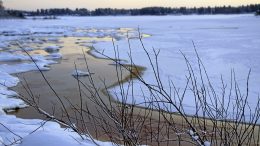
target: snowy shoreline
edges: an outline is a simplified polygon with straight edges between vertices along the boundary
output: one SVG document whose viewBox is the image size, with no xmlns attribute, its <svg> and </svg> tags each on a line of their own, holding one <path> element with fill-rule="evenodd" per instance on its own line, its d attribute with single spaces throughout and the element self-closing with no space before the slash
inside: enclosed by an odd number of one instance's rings
<svg viewBox="0 0 260 146">
<path fill-rule="evenodd" d="M 58 36 L 46 36 L 44 35 L 39 37 L 38 35 L 34 36 L 30 33 L 24 32 L 2 31 L 2 36 L 0 35 L 1 40 L 0 47 L 1 50 L 0 55 L 0 102 L 0 145 L 18 144 L 23 145 L 54 145 L 58 144 L 67 145 L 96 145 L 96 143 L 102 145 L 113 145 L 109 142 L 103 142 L 97 141 L 93 142 L 89 137 L 85 137 L 83 141 L 80 136 L 76 133 L 68 129 L 61 128 L 60 125 L 54 122 L 46 122 L 42 120 L 36 120 L 32 119 L 28 120 L 17 118 L 12 115 L 6 115 L 5 111 L 6 112 L 11 111 L 14 109 L 28 107 L 21 99 L 16 98 L 19 94 L 9 89 L 15 86 L 19 83 L 19 79 L 11 74 L 21 73 L 35 70 L 39 70 L 45 71 L 50 70 L 50 66 L 56 63 L 57 59 L 61 59 L 63 54 L 57 53 L 63 47 L 57 46 L 48 46 L 41 49 L 46 51 L 49 55 L 39 55 L 39 54 L 28 56 L 27 53 L 22 54 L 21 52 L 25 51 L 29 53 L 35 49 L 24 44 L 29 43 L 42 44 L 50 42 L 55 44 L 58 43 Z M 21 49 L 12 42 L 16 40 L 22 44 L 23 49 Z M 111 34 L 105 34 L 102 32 L 96 34 L 96 36 L 104 37 Z M 81 37 L 85 36 L 83 34 L 87 36 L 91 34 L 83 32 L 77 34 Z M 30 38 L 25 38 L 27 34 Z M 13 47 L 18 47 L 17 49 L 13 49 Z M 91 36 L 95 38 L 95 34 Z M 42 37 L 44 39 L 38 39 Z"/>
<path fill-rule="evenodd" d="M 222 15 L 220 16 L 210 16 L 148 17 L 136 17 L 131 19 L 128 17 L 109 17 L 87 18 L 87 20 L 75 17 L 64 17 L 59 20 L 0 20 L 0 52 L 0 61 L 6 61 L 0 64 L 0 102 L 0 125 L 0 140 L 8 144 L 11 138 L 20 139 L 3 126 L 11 127 L 14 132 L 24 137 L 27 142 L 32 142 L 35 146 L 38 142 L 31 139 L 42 137 L 41 134 L 51 139 L 52 136 L 60 135 L 59 139 L 69 139 L 70 145 L 79 144 L 67 135 L 75 136 L 77 140 L 79 137 L 71 132 L 66 132 L 63 134 L 58 133 L 65 130 L 56 125 L 57 123 L 50 122 L 44 127 L 40 128 L 39 133 L 30 135 L 31 130 L 41 124 L 42 120 L 24 120 L 5 114 L 3 109 L 22 107 L 26 106 L 21 100 L 14 98 L 9 98 L 18 95 L 13 91 L 7 89 L 18 84 L 19 79 L 11 75 L 13 73 L 23 72 L 37 69 L 32 62 L 29 63 L 5 64 L 5 62 L 12 61 L 29 61 L 28 56 L 9 52 L 8 42 L 15 40 L 21 40 L 24 44 L 33 42 L 38 43 L 45 43 L 44 41 L 32 38 L 42 37 L 46 37 L 55 42 L 56 37 L 72 36 L 83 37 L 99 37 L 118 38 L 117 45 L 119 45 L 120 57 L 129 62 L 126 37 L 126 32 L 130 30 L 130 35 L 136 35 L 135 29 L 129 29 L 123 30 L 119 28 L 136 28 L 141 24 L 141 30 L 152 35 L 154 37 L 146 38 L 144 42 L 150 53 L 153 47 L 160 49 L 162 53 L 160 70 L 165 78 L 162 80 L 167 83 L 169 77 L 174 80 L 181 88 L 183 79 L 181 76 L 185 70 L 184 64 L 181 60 L 181 56 L 177 55 L 180 49 L 190 58 L 193 63 L 196 61 L 193 59 L 194 52 L 191 40 L 195 42 L 203 60 L 207 60 L 206 65 L 212 75 L 214 82 L 218 83 L 219 74 L 229 75 L 231 66 L 235 68 L 241 73 L 238 76 L 238 81 L 244 83 L 248 68 L 254 68 L 252 76 L 252 94 L 255 95 L 259 90 L 258 84 L 260 83 L 258 76 L 260 75 L 259 64 L 259 43 L 260 33 L 257 25 L 260 20 L 250 15 L 236 15 L 228 16 Z M 34 57 L 41 69 L 48 70 L 50 65 L 54 63 L 53 59 L 62 58 L 61 53 L 48 56 L 35 55 Z M 131 40 L 133 51 L 133 59 L 138 61 L 136 64 L 147 67 L 148 62 L 144 60 L 144 53 L 140 47 L 138 40 Z M 111 41 L 105 42 L 86 42 L 86 46 L 94 45 L 95 49 L 102 51 L 107 55 L 114 59 L 113 47 Z M 186 99 L 184 102 L 185 107 L 188 112 L 193 110 L 193 105 L 191 99 Z M 150 82 L 155 82 L 151 79 L 152 73 L 151 68 L 148 68 L 143 77 Z M 136 94 L 131 96 L 138 104 L 143 102 L 141 95 Z M 136 83 L 134 87 L 135 93 L 140 93 L 140 84 Z M 55 52 L 61 48 L 56 47 L 50 47 L 45 50 L 55 49 Z M 50 134 L 52 126 L 55 130 L 60 132 Z M 111 91 L 118 92 L 118 87 L 114 87 Z M 254 108 L 254 97 L 250 103 Z M 112 24 L 103 23 L 111 20 Z M 127 102 L 131 104 L 132 99 Z M 28 48 L 29 51 L 34 48 Z"/>
<path fill-rule="evenodd" d="M 68 129 L 61 128 L 59 124 L 54 122 L 46 122 L 42 120 L 36 120 L 32 119 L 28 120 L 17 118 L 11 115 L 6 115 L 5 111 L 6 111 L 18 108 L 23 108 L 27 106 L 21 99 L 15 98 L 18 94 L 10 89 L 8 89 L 17 85 L 19 81 L 19 79 L 11 75 L 12 74 L 30 71 L 34 70 L 38 70 L 34 63 L 22 63 L 18 65 L 13 65 L 1 64 L 0 67 L 1 71 L 0 72 L 0 104 L 0 139 L 1 145 L 17 144 L 22 145 L 66 145 L 97 145 L 91 141 L 91 139 L 86 137 L 83 141 L 81 137 L 74 132 Z M 50 60 L 50 56 L 46 57 L 37 55 L 38 56 L 32 56 L 38 66 L 40 70 L 47 70 L 51 69 L 47 66 L 57 62 Z M 13 55 L 6 53 L 1 53 L 0 58 L 1 61 L 13 61 L 20 60 L 17 62 L 24 60 L 31 60 L 25 55 Z M 112 144 L 95 141 L 101 145 L 110 145 Z"/>
</svg>

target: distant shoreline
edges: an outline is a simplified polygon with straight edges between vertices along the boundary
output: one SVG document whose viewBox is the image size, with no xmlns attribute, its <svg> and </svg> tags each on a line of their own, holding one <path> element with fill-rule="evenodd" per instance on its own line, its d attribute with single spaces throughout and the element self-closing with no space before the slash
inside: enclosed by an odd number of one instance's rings
<svg viewBox="0 0 260 146">
<path fill-rule="evenodd" d="M 22 15 L 24 14 L 18 11 L 12 11 L 0 10 L 0 19 L 25 19 L 24 15 Z"/>
<path fill-rule="evenodd" d="M 203 15 L 232 14 L 251 14 L 255 13 L 260 10 L 260 4 L 248 4 L 250 5 L 232 6 L 227 6 L 203 7 L 181 7 L 177 8 L 169 7 L 150 7 L 126 9 L 108 8 L 99 8 L 92 10 L 90 10 L 86 8 L 78 8 L 74 9 L 64 8 L 56 8 L 42 9 L 38 9 L 33 11 L 25 10 L 15 10 L 7 9 L 6 11 L 10 13 L 14 12 L 18 13 L 22 13 L 25 16 L 145 16 L 150 15 L 155 16 L 176 15 Z"/>
</svg>

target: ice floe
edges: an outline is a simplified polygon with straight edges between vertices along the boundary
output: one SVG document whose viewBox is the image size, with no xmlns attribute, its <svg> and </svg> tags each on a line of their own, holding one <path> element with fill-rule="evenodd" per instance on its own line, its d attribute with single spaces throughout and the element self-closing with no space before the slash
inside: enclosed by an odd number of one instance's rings
<svg viewBox="0 0 260 146">
<path fill-rule="evenodd" d="M 74 70 L 72 73 L 73 76 L 89 76 L 91 73 L 84 71 L 79 70 L 77 69 L 78 70 Z"/>
</svg>

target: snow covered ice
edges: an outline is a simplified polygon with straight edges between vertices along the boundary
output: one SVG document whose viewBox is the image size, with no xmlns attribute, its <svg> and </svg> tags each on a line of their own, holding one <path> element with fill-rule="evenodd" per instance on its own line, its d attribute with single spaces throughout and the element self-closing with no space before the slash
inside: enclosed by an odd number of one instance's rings
<svg viewBox="0 0 260 146">
<path fill-rule="evenodd" d="M 177 16 L 155 17 L 141 17 L 133 19 L 129 18 L 124 18 L 124 23 L 118 19 L 114 18 L 116 26 L 120 25 L 126 27 L 134 27 L 138 25 L 142 33 L 151 35 L 151 37 L 143 38 L 145 49 L 149 52 L 151 59 L 155 62 L 155 58 L 153 50 L 160 51 L 158 59 L 160 76 L 166 90 L 169 92 L 169 80 L 172 80 L 177 87 L 181 91 L 185 88 L 187 71 L 186 62 L 181 52 L 186 56 L 194 68 L 194 71 L 198 73 L 198 69 L 196 54 L 194 49 L 193 42 L 204 65 L 210 78 L 212 84 L 215 85 L 215 88 L 219 93 L 222 85 L 221 80 L 221 74 L 225 82 L 229 82 L 232 68 L 236 73 L 236 78 L 242 92 L 245 93 L 246 89 L 246 81 L 249 70 L 252 69 L 250 76 L 249 84 L 250 92 L 248 102 L 253 110 L 256 106 L 256 102 L 259 93 L 260 75 L 260 53 L 259 49 L 260 43 L 260 30 L 258 26 L 260 23 L 260 19 L 252 15 L 231 15 L 201 16 L 193 15 L 191 16 Z M 148 58 L 138 39 L 130 39 L 131 49 L 131 56 L 135 64 L 144 66 L 148 69 L 143 73 L 144 80 L 151 84 L 156 84 L 156 80 L 154 76 L 153 71 Z M 146 106 L 143 96 L 143 92 L 148 96 L 150 91 L 139 82 L 135 80 L 134 87 L 135 94 L 128 98 L 128 103 L 135 101 L 135 104 Z M 109 42 L 103 42 L 94 44 L 95 49 L 113 58 L 115 56 L 113 43 Z M 130 63 L 128 44 L 127 40 L 123 39 L 115 42 L 120 58 L 128 60 Z M 183 101 L 184 109 L 187 114 L 194 114 L 195 102 L 193 94 L 187 92 Z M 119 95 L 121 87 L 117 87 L 111 90 L 111 93 Z M 102 55 L 93 51 L 95 55 L 102 57 Z M 246 111 L 246 117 L 250 116 L 249 111 Z M 231 111 L 233 107 L 229 107 L 230 112 L 229 115 L 232 115 Z M 125 90 L 128 90 L 128 85 L 125 85 Z"/>
</svg>

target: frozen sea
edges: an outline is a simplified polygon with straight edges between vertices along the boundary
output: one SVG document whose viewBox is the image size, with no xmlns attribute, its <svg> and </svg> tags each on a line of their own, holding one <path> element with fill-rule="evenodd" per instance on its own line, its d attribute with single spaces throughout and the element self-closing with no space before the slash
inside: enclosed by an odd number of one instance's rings
<svg viewBox="0 0 260 146">
<path fill-rule="evenodd" d="M 111 27 L 126 27 L 135 28 L 139 27 L 141 32 L 152 36 L 143 39 L 144 46 L 149 53 L 154 63 L 156 58 L 153 54 L 153 49 L 160 52 L 158 59 L 160 76 L 167 93 L 173 92 L 168 84 L 170 79 L 181 92 L 186 86 L 186 77 L 188 74 L 186 64 L 183 56 L 181 52 L 188 58 L 197 76 L 198 81 L 200 83 L 197 59 L 193 44 L 193 41 L 200 57 L 206 69 L 210 80 L 219 98 L 222 98 L 222 84 L 221 77 L 227 85 L 226 92 L 231 88 L 230 82 L 231 78 L 231 70 L 234 70 L 237 83 L 238 83 L 243 97 L 245 98 L 247 86 L 247 78 L 250 68 L 251 72 L 249 82 L 249 97 L 248 99 L 249 105 L 253 110 L 257 105 L 258 96 L 260 89 L 260 49 L 260 18 L 252 15 L 218 15 L 214 16 L 176 16 L 154 17 L 124 17 L 126 18 L 115 17 L 111 18 Z M 139 40 L 130 40 L 131 48 L 131 55 L 135 64 L 148 67 L 144 74 L 144 80 L 152 84 L 156 84 L 156 79 L 146 54 L 141 45 Z M 150 95 L 150 91 L 137 81 L 134 83 L 134 93 L 133 97 L 127 99 L 127 102 L 145 106 L 149 105 L 142 103 L 149 101 Z M 195 111 L 195 99 L 193 93 L 187 92 L 183 102 L 185 108 L 185 112 L 192 115 Z M 113 46 L 110 41 L 94 44 L 95 48 L 103 52 L 107 55 L 113 57 L 114 55 Z M 129 55 L 130 52 L 126 40 L 121 40 L 116 42 L 119 52 L 121 58 L 130 60 Z M 232 118 L 233 107 L 235 96 L 234 91 L 230 106 L 226 93 L 223 103 L 225 107 L 229 106 L 229 118 Z M 213 106 L 217 104 L 212 101 L 208 95 L 207 102 Z M 117 94 L 121 94 L 119 87 L 111 91 Z M 217 103 L 220 110 L 221 108 L 222 101 Z M 128 86 L 126 84 L 123 89 L 127 90 Z M 144 101 L 143 96 L 148 96 Z M 246 110 L 248 115 L 251 113 Z M 166 106 L 161 104 L 161 107 Z"/>
<path fill-rule="evenodd" d="M 249 93 L 248 104 L 252 109 L 256 107 L 256 103 L 260 89 L 260 17 L 257 17 L 252 14 L 246 15 L 215 15 L 211 16 L 207 15 L 200 16 L 196 15 L 186 16 L 151 16 L 129 17 L 61 17 L 55 20 L 41 20 L 37 19 L 15 20 L 0 20 L 0 61 L 24 60 L 28 61 L 28 57 L 15 54 L 7 49 L 10 41 L 17 40 L 21 41 L 22 45 L 26 45 L 28 38 L 41 37 L 61 37 L 65 36 L 90 37 L 108 37 L 115 38 L 115 43 L 119 51 L 120 58 L 126 60 L 130 63 L 129 55 L 130 51 L 128 47 L 127 32 L 122 30 L 129 30 L 129 37 L 137 37 L 139 28 L 141 33 L 150 35 L 142 40 L 154 63 L 155 57 L 152 50 L 160 51 L 158 58 L 160 76 L 163 84 L 167 92 L 170 92 L 169 79 L 175 84 L 177 89 L 181 91 L 185 88 L 187 72 L 186 64 L 183 56 L 181 52 L 186 56 L 194 68 L 194 72 L 198 73 L 198 67 L 196 55 L 193 44 L 193 41 L 200 57 L 205 66 L 210 79 L 219 96 L 221 96 L 221 75 L 227 84 L 230 80 L 231 68 L 236 72 L 236 79 L 240 86 L 242 94 L 246 94 L 246 81 L 249 70 L 251 69 L 249 88 Z M 36 69 L 32 63 L 23 63 L 12 65 L 7 65 L 1 62 L 0 67 L 0 90 L 2 94 L 0 96 L 0 106 L 1 110 L 17 107 L 24 107 L 25 105 L 19 99 L 8 99 L 8 95 L 15 96 L 14 92 L 7 89 L 16 85 L 20 80 L 10 74 L 22 72 Z M 131 48 L 131 55 L 135 64 L 146 67 L 143 77 L 149 84 L 157 84 L 147 56 L 138 39 L 131 38 L 130 42 Z M 135 79 L 133 87 L 134 91 L 133 96 L 130 95 L 126 102 L 137 104 L 141 106 L 146 106 L 144 96 L 149 97 L 149 91 Z M 114 56 L 114 50 L 111 40 L 104 42 L 90 42 L 96 49 L 113 58 Z M 187 114 L 194 114 L 195 101 L 191 93 L 187 93 L 183 101 L 184 109 Z M 47 70 L 46 66 L 55 62 L 43 56 L 34 56 L 43 69 Z M 4 118 L 7 124 L 11 125 L 8 121 L 14 121 L 14 117 L 4 115 L 0 115 L 0 118 Z M 110 90 L 112 94 L 116 94 L 120 93 L 120 88 L 116 87 Z M 6 133 L 0 131 L 3 140 Z M 92 53 L 98 56 L 104 57 L 94 51 Z M 127 84 L 125 84 L 123 89 L 127 90 Z M 213 103 L 208 98 L 206 102 Z M 18 122 L 12 122 L 17 124 L 20 119 L 16 119 Z M 250 115 L 249 111 L 247 111 L 246 115 Z M 232 112 L 232 105 L 229 110 Z M 228 84 L 227 88 L 231 88 Z M 34 40 L 40 42 L 41 40 Z M 29 130 L 25 130 L 24 133 Z"/>
</svg>

